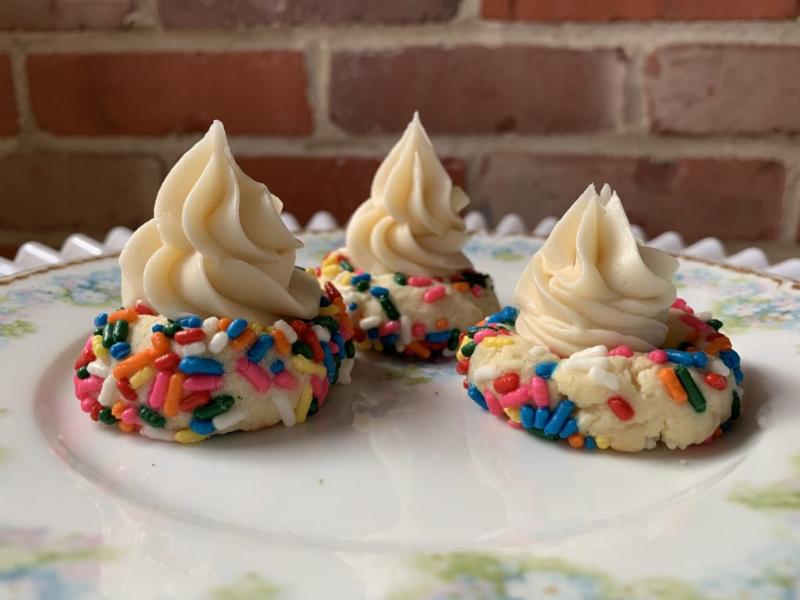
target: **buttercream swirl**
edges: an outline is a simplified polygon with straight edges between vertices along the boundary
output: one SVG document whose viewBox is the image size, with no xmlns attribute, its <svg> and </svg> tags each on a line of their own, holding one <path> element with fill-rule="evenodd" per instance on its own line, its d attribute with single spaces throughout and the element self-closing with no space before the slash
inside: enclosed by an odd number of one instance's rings
<svg viewBox="0 0 800 600">
<path fill-rule="evenodd" d="M 347 254 L 360 268 L 373 273 L 401 272 L 416 275 L 445 276 L 470 267 L 471 263 L 461 251 L 466 239 L 465 226 L 458 213 L 470 202 L 464 191 L 453 183 L 436 154 L 416 112 L 399 142 L 394 146 L 377 171 L 372 182 L 370 198 L 357 209 L 349 223 L 346 236 Z"/>
<path fill-rule="evenodd" d="M 137 230 L 127 243 L 120 256 L 123 301 L 128 307 L 141 298 L 161 314 L 173 319 L 188 314 L 239 317 L 269 325 L 278 317 L 311 318 L 319 312 L 320 287 L 313 276 L 295 267 L 295 251 L 303 244 L 292 236 L 281 220 L 282 202 L 262 184 L 245 175 L 232 156 L 222 123 L 215 121 L 206 135 L 179 160 L 164 180 L 156 199 L 153 218 Z"/>
<path fill-rule="evenodd" d="M 677 261 L 666 253 L 643 245 L 635 238 L 618 196 L 606 184 L 599 195 L 591 184 L 560 220 L 543 246 L 532 258 L 516 287 L 514 300 L 521 310 L 516 324 L 518 333 L 529 340 L 546 345 L 563 357 L 595 345 L 619 346 L 624 344 L 636 351 L 648 351 L 661 344 L 667 336 L 667 313 L 677 293 L 671 279 L 678 266 Z"/>
</svg>

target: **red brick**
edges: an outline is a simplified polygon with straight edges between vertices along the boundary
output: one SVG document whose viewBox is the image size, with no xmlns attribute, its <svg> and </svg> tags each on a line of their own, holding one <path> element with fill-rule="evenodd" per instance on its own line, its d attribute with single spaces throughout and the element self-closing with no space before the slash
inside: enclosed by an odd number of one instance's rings
<svg viewBox="0 0 800 600">
<path fill-rule="evenodd" d="M 10 61 L 7 56 L 0 55 L 0 135 L 11 135 L 17 133 L 18 129 L 17 113 L 13 79 Z"/>
<path fill-rule="evenodd" d="M 18 154 L 0 157 L 0 179 L 3 183 L 3 193 L 0 197 L 0 229 L 47 232 L 58 230 L 102 235 L 113 226 L 120 225 L 134 227 L 151 217 L 156 194 L 163 174 L 160 160 L 148 156 L 73 155 L 48 153 L 44 154 Z"/>
<path fill-rule="evenodd" d="M 385 23 L 392 24 L 446 21 L 452 19 L 457 12 L 461 0 L 406 0 L 395 2 L 368 0 L 338 0 L 334 1 L 304 0 L 259 0 L 159 0 L 159 11 L 162 23 L 169 28 L 197 29 L 232 28 L 278 24 L 285 25 L 306 24 Z"/>
<path fill-rule="evenodd" d="M 724 20 L 757 19 L 791 19 L 798 15 L 798 0 L 482 0 L 482 14 L 484 18 L 491 19 L 530 21 L 583 21 L 606 22 L 621 20 Z"/>
<path fill-rule="evenodd" d="M 293 51 L 218 53 L 45 54 L 29 56 L 27 66 L 32 108 L 41 129 L 60 135 L 158 135 L 204 131 L 215 117 L 223 120 L 229 133 L 245 133 L 294 136 L 309 134 L 312 129 L 311 111 L 306 95 L 306 74 L 302 53 Z"/>
<path fill-rule="evenodd" d="M 123 27 L 125 16 L 134 10 L 134 0 L 1 0 L 0 5 L 0 30 L 71 30 L 94 29 L 118 29 Z"/>
<path fill-rule="evenodd" d="M 532 227 L 547 216 L 561 216 L 589 183 L 594 182 L 598 189 L 607 181 L 619 194 L 633 223 L 641 225 L 651 237 L 671 229 L 690 239 L 712 236 L 730 240 L 774 239 L 779 233 L 785 174 L 782 164 L 766 160 L 732 160 L 686 159 L 658 162 L 643 158 L 600 157 L 498 153 L 483 159 L 472 194 L 476 207 L 487 209 L 495 219 L 508 212 L 520 212 Z"/>
<path fill-rule="evenodd" d="M 667 133 L 703 134 L 708 133 L 791 133 L 800 131 L 800 79 L 796 76 L 800 69 L 800 47 L 691 46 L 675 46 L 659 49 L 649 56 L 645 66 L 644 91 L 652 130 Z"/>
<path fill-rule="evenodd" d="M 340 52 L 333 56 L 331 82 L 331 117 L 338 125 L 353 133 L 395 132 L 405 127 L 414 110 L 419 110 L 426 127 L 433 132 L 469 133 L 594 131 L 616 127 L 620 120 L 625 63 L 623 52 L 611 49 L 580 50 L 511 46 L 496 48 L 466 46 L 448 49 L 425 47 L 370 53 Z"/>
<path fill-rule="evenodd" d="M 256 157 L 237 157 L 237 162 L 248 175 L 266 184 L 285 204 L 285 210 L 295 215 L 302 222 L 306 222 L 315 211 L 328 210 L 343 224 L 349 216 L 369 195 L 371 180 L 382 159 L 355 157 L 294 157 L 260 156 Z M 457 159 L 445 159 L 443 163 L 456 183 L 463 186 L 465 177 L 465 164 Z"/>
</svg>

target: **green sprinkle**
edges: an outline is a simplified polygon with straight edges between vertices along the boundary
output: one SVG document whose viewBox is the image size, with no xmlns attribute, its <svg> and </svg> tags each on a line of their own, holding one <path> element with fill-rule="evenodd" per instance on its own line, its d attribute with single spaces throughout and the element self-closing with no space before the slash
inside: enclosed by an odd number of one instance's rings
<svg viewBox="0 0 800 600">
<path fill-rule="evenodd" d="M 309 407 L 308 413 L 308 417 L 317 413 L 319 409 L 319 405 L 317 399 L 313 398 Z"/>
<path fill-rule="evenodd" d="M 90 377 L 90 374 L 86 366 L 81 366 L 78 370 L 76 374 L 79 379 L 86 379 Z"/>
<path fill-rule="evenodd" d="M 460 330 L 456 328 L 451 331 L 447 344 L 447 348 L 450 350 L 456 350 L 459 342 Z"/>
<path fill-rule="evenodd" d="M 697 386 L 686 367 L 679 365 L 673 368 L 677 376 L 687 393 L 688 399 L 695 412 L 700 413 L 705 412 L 706 408 L 706 401 L 702 393 Z"/>
<path fill-rule="evenodd" d="M 293 354 L 300 355 L 312 360 L 314 356 L 312 351 L 309 345 L 303 342 L 297 341 L 292 346 L 292 350 Z"/>
<path fill-rule="evenodd" d="M 691 342 L 684 340 L 686 341 L 683 341 L 679 344 L 677 349 L 683 351 L 684 351 L 691 346 L 693 346 Z"/>
<path fill-rule="evenodd" d="M 99 420 L 105 424 L 109 425 L 113 425 L 117 423 L 117 419 L 114 416 L 110 407 L 104 407 L 99 414 Z"/>
<path fill-rule="evenodd" d="M 204 405 L 195 409 L 193 413 L 195 418 L 203 420 L 213 419 L 214 417 L 226 412 L 234 405 L 235 401 L 234 397 L 230 395 L 220 395 L 212 398 L 211 401 Z"/>
<path fill-rule="evenodd" d="M 473 271 L 465 271 L 461 273 L 461 274 L 465 281 L 466 281 L 471 285 L 478 285 L 483 288 L 487 288 L 487 276 Z"/>
<path fill-rule="evenodd" d="M 408 285 L 407 284 L 407 277 L 405 274 L 401 273 L 395 273 L 394 276 L 394 281 L 398 284 L 402 286 Z"/>
<path fill-rule="evenodd" d="M 125 320 L 118 320 L 114 325 L 113 329 L 113 333 L 114 343 L 126 341 L 129 333 L 129 323 Z"/>
<path fill-rule="evenodd" d="M 380 296 L 378 300 L 387 316 L 391 320 L 395 320 L 400 318 L 400 314 L 396 307 L 390 298 L 386 295 L 387 296 Z"/>
<path fill-rule="evenodd" d="M 475 343 L 471 341 L 464 345 L 461 349 L 461 353 L 466 357 L 470 357 L 474 352 L 476 347 Z"/>
<path fill-rule="evenodd" d="M 347 359 L 348 358 L 353 358 L 355 355 L 355 346 L 352 340 L 348 340 L 345 344 L 345 350 Z"/>
<path fill-rule="evenodd" d="M 153 427 L 158 428 L 163 428 L 166 423 L 166 418 L 154 410 L 147 406 L 143 405 L 139 407 L 138 414 L 141 420 Z"/>
<path fill-rule="evenodd" d="M 706 323 L 711 327 L 716 331 L 719 331 L 723 324 L 720 320 L 712 318 Z"/>
<path fill-rule="evenodd" d="M 97 336 L 98 335 L 102 336 L 104 332 L 104 327 L 99 327 L 94 330 L 93 335 Z"/>
<path fill-rule="evenodd" d="M 370 287 L 370 286 L 369 282 L 365 281 L 359 281 L 355 286 L 357 291 L 362 292 L 366 292 Z"/>
<path fill-rule="evenodd" d="M 183 329 L 181 325 L 175 322 L 169 322 L 164 328 L 163 332 L 167 337 L 172 338 L 175 334 Z"/>
<path fill-rule="evenodd" d="M 113 325 L 107 323 L 104 327 L 102 337 L 103 335 L 102 343 L 105 348 L 110 348 L 114 344 L 113 329 Z"/>
<path fill-rule="evenodd" d="M 318 316 L 313 319 L 313 323 L 317 324 L 327 329 L 332 332 L 338 331 L 340 326 L 338 320 L 333 317 L 329 316 Z"/>
<path fill-rule="evenodd" d="M 350 263 L 346 260 L 342 258 L 339 262 L 340 267 L 345 270 L 351 272 L 355 271 L 354 270 L 354 269 Z"/>
<path fill-rule="evenodd" d="M 741 399 L 738 393 L 734 389 L 733 394 L 733 398 L 731 408 L 731 415 L 730 419 L 733 420 L 738 418 L 740 414 L 741 406 Z"/>
</svg>

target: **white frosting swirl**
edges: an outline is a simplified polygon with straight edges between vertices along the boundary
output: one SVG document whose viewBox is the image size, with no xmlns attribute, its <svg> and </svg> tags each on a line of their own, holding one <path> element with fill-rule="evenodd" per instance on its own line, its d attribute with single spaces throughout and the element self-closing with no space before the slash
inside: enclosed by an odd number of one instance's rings
<svg viewBox="0 0 800 600">
<path fill-rule="evenodd" d="M 636 351 L 648 351 L 661 344 L 667 335 L 666 321 L 670 305 L 677 294 L 671 279 L 678 266 L 676 259 L 659 250 L 642 245 L 635 238 L 618 196 L 606 184 L 599 195 L 591 184 L 560 220 L 543 246 L 533 257 L 516 287 L 515 302 L 521 310 L 516 324 L 518 333 L 529 340 L 546 345 L 563 357 L 595 345 L 616 346 L 626 344 Z"/>
<path fill-rule="evenodd" d="M 164 180 L 155 201 L 154 218 L 135 231 L 120 255 L 123 303 L 128 307 L 140 299 L 165 316 L 173 319 L 187 314 L 223 316 L 270 324 L 278 317 L 310 318 L 318 314 L 320 287 L 313 276 L 295 267 L 295 250 L 303 245 L 292 236 L 281 220 L 282 202 L 263 185 L 244 174 L 232 156 L 222 124 L 216 120 L 206 135 L 179 160 Z"/>
<path fill-rule="evenodd" d="M 360 268 L 373 273 L 403 272 L 412 275 L 445 276 L 468 268 L 472 265 L 461 250 L 466 240 L 465 226 L 458 213 L 470 202 L 461 187 L 455 186 L 438 158 L 416 112 L 399 142 L 394 146 L 377 171 L 373 179 L 370 198 L 359 207 L 353 215 L 347 228 L 346 244 L 348 257 Z"/>
</svg>

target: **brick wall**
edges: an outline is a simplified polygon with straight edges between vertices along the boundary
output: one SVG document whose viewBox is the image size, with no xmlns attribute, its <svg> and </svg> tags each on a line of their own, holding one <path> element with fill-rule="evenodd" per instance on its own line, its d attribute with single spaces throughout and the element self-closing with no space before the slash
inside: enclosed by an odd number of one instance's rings
<svg viewBox="0 0 800 600">
<path fill-rule="evenodd" d="M 796 0 L 398 0 L 2 0 L 0 8 L 0 245 L 7 253 L 20 241 L 35 238 L 57 245 L 65 234 L 78 230 L 98 236 L 117 223 L 134 227 L 149 215 L 156 190 L 166 170 L 215 117 L 224 121 L 244 170 L 267 183 L 302 221 L 322 207 L 343 218 L 365 197 L 376 165 L 417 108 L 452 174 L 467 187 L 474 205 L 493 220 L 508 211 L 522 212 L 531 225 L 566 208 L 587 183 L 608 181 L 619 190 L 633 218 L 652 235 L 674 228 L 692 240 L 709 234 L 731 240 L 794 244 L 800 231 L 800 32 Z"/>
</svg>

